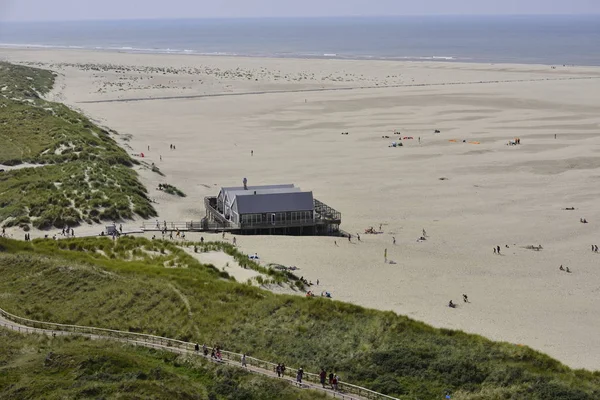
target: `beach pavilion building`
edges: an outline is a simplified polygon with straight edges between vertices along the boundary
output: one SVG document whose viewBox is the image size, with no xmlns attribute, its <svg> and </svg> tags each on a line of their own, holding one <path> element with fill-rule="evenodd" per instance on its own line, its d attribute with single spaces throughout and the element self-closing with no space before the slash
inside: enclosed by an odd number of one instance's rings
<svg viewBox="0 0 600 400">
<path fill-rule="evenodd" d="M 229 231 L 235 233 L 248 234 L 319 235 L 338 234 L 341 221 L 341 214 L 313 197 L 313 193 L 309 191 L 303 191 L 292 184 L 231 187 L 222 187 L 217 197 L 205 197 L 206 216 L 202 222 L 204 230 Z"/>
</svg>

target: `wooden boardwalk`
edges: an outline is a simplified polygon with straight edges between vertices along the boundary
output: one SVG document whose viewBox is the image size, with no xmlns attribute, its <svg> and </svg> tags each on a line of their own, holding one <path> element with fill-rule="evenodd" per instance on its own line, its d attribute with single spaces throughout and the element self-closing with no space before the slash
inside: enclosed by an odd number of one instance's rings
<svg viewBox="0 0 600 400">
<path fill-rule="evenodd" d="M 19 317 L 0 309 L 0 327 L 26 334 L 42 334 L 50 336 L 58 335 L 63 336 L 68 335 L 86 337 L 97 340 L 110 340 L 129 344 L 135 346 L 142 346 L 180 354 L 201 357 L 213 362 L 234 367 L 246 369 L 247 371 L 275 379 L 283 379 L 293 385 L 298 385 L 295 381 L 295 372 L 298 368 L 286 367 L 286 376 L 278 378 L 274 372 L 276 364 L 251 357 L 246 357 L 247 368 L 241 365 L 242 354 L 225 351 L 221 351 L 222 360 L 216 360 L 195 351 L 195 344 L 167 338 L 129 332 L 92 327 L 59 324 L 32 320 Z M 303 382 L 299 387 L 302 389 L 318 391 L 330 397 L 345 400 L 399 400 L 396 398 L 378 393 L 362 387 L 343 382 L 338 383 L 338 392 L 322 387 L 319 382 L 319 375 L 305 372 Z"/>
</svg>

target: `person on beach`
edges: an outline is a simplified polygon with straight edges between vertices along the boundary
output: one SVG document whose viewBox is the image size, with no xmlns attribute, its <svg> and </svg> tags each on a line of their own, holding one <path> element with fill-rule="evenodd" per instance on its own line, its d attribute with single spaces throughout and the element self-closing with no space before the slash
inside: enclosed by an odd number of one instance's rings
<svg viewBox="0 0 600 400">
<path fill-rule="evenodd" d="M 427 236 L 425 229 L 423 229 L 422 232 L 422 236 L 425 237 Z"/>
<path fill-rule="evenodd" d="M 469 302 L 468 297 L 466 294 L 461 295 L 463 296 L 463 300 L 466 304 L 467 303 Z"/>
<path fill-rule="evenodd" d="M 395 237 L 391 238 L 393 239 L 393 245 L 396 245 L 396 238 Z"/>
<path fill-rule="evenodd" d="M 234 237 L 233 240 L 233 245 L 236 246 L 237 242 L 236 237 Z"/>
<path fill-rule="evenodd" d="M 561 271 L 565 271 L 565 270 L 563 266 L 564 265 L 560 265 L 559 270 Z"/>
<path fill-rule="evenodd" d="M 450 300 L 448 305 L 450 308 L 454 308 L 457 306 L 452 302 L 454 301 Z"/>
<path fill-rule="evenodd" d="M 387 263 L 387 247 L 384 251 L 384 262 Z"/>
<path fill-rule="evenodd" d="M 567 273 L 571 273 L 570 269 L 568 268 L 570 267 L 566 267 L 566 271 Z"/>
<path fill-rule="evenodd" d="M 497 249 L 497 254 L 500 255 L 501 254 L 500 250 L 500 246 L 498 244 Z"/>
<path fill-rule="evenodd" d="M 337 241 L 334 241 L 334 245 L 337 246 L 338 246 Z"/>
<path fill-rule="evenodd" d="M 254 153 L 252 149 L 251 151 L 251 155 L 252 157 Z"/>
<path fill-rule="evenodd" d="M 496 254 L 497 254 L 497 251 L 495 246 L 493 249 L 493 253 Z"/>
<path fill-rule="evenodd" d="M 148 146 L 148 151 L 150 151 L 150 146 Z"/>
<path fill-rule="evenodd" d="M 348 234 L 348 241 L 351 242 L 351 234 Z"/>
<path fill-rule="evenodd" d="M 357 239 L 360 243 L 361 239 L 360 236 L 357 232 Z"/>
<path fill-rule="evenodd" d="M 321 383 L 323 388 L 325 388 L 326 373 L 324 369 L 322 368 L 320 373 L 319 375 L 320 379 L 320 383 Z"/>
</svg>

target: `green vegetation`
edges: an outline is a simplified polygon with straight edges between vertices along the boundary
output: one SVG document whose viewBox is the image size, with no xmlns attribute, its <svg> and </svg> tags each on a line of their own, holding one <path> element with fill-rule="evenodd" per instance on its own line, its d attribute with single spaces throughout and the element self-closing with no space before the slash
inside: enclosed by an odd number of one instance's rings
<svg viewBox="0 0 600 400">
<path fill-rule="evenodd" d="M 164 183 L 166 184 L 159 184 L 158 189 L 172 195 L 175 195 L 181 197 L 186 197 L 185 193 L 184 193 L 176 187 L 172 185 L 168 184 Z"/>
<path fill-rule="evenodd" d="M 145 333 L 210 344 L 217 343 L 226 349 L 293 366 L 304 366 L 305 370 L 316 372 L 321 367 L 336 371 L 344 380 L 404 399 L 436 399 L 451 391 L 453 399 L 469 399 L 594 400 L 600 397 L 600 372 L 575 371 L 548 357 L 529 348 L 506 343 L 495 343 L 479 336 L 443 329 L 436 329 L 390 312 L 381 312 L 327 299 L 278 295 L 229 279 L 213 267 L 202 265 L 187 253 L 171 244 L 127 237 L 116 241 L 92 239 L 36 240 L 30 244 L 0 239 L 0 307 L 20 316 L 61 323 L 87 325 Z"/>
<path fill-rule="evenodd" d="M 51 89 L 55 78 L 51 72 L 32 68 L 0 63 L 0 144 L 0 164 L 11 166 L 27 166 L 32 163 L 31 168 L 14 169 L 0 173 L 0 222 L 5 226 L 19 226 L 25 228 L 31 224 L 41 230 L 53 227 L 75 226 L 83 222 L 88 223 L 129 219 L 136 214 L 144 218 L 156 216 L 156 212 L 149 201 L 146 190 L 131 167 L 136 163 L 111 137 L 109 132 L 96 126 L 84 116 L 61 104 L 47 101 L 39 97 Z"/>
<path fill-rule="evenodd" d="M 109 342 L 67 337 L 50 338 L 36 335 L 26 336 L 0 329 L 0 398 L 20 400 L 28 398 L 59 399 L 108 398 L 131 399 L 206 399 L 211 400 L 226 399 L 237 400 L 300 399 L 304 400 L 325 398 L 322 394 L 297 390 L 287 383 L 251 374 L 236 368 L 218 366 L 193 356 L 184 356 Z"/>
</svg>

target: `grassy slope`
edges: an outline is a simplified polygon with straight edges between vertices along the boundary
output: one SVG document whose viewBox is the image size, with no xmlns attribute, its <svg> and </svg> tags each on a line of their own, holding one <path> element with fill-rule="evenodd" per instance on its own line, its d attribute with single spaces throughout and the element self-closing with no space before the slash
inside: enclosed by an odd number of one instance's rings
<svg viewBox="0 0 600 400">
<path fill-rule="evenodd" d="M 153 243 L 143 239 L 125 238 L 114 244 L 110 240 L 78 239 L 66 241 L 35 241 L 32 245 L 10 241 L 0 241 L 0 306 L 10 312 L 30 318 L 143 332 L 200 342 L 219 343 L 229 350 L 248 353 L 253 356 L 317 371 L 321 366 L 335 370 L 346 380 L 406 399 L 422 398 L 435 400 L 448 390 L 454 393 L 453 399 L 597 399 L 600 395 L 600 373 L 571 370 L 552 359 L 528 348 L 505 343 L 495 343 L 478 336 L 447 330 L 439 330 L 390 312 L 380 312 L 326 299 L 277 295 L 224 279 L 218 271 L 200 264 L 190 257 L 179 256 L 173 244 Z M 154 260 L 141 250 L 150 246 L 161 246 Z M 164 268 L 171 263 L 180 268 Z"/>
<path fill-rule="evenodd" d="M 195 357 L 183 356 L 109 342 L 70 338 L 51 338 L 36 335 L 26 336 L 0 329 L 0 398 L 5 399 L 72 399 L 95 398 L 144 399 L 243 399 L 248 400 L 277 399 L 305 399 L 324 398 L 321 394 L 299 391 L 286 383 L 248 373 L 236 368 L 220 367 Z"/>
<path fill-rule="evenodd" d="M 61 104 L 45 101 L 38 96 L 47 93 L 54 83 L 54 75 L 49 71 L 0 63 L 0 164 L 15 165 L 26 163 L 44 165 L 34 169 L 30 168 L 0 173 L 0 222 L 4 220 L 6 226 L 26 226 L 30 224 L 42 229 L 53 227 L 75 226 L 82 222 L 88 223 L 132 218 L 135 213 L 145 218 L 156 216 L 156 212 L 149 201 L 145 187 L 138 181 L 137 175 L 131 168 L 134 162 L 124 150 L 119 147 L 106 131 L 96 126 L 84 116 Z"/>
</svg>

